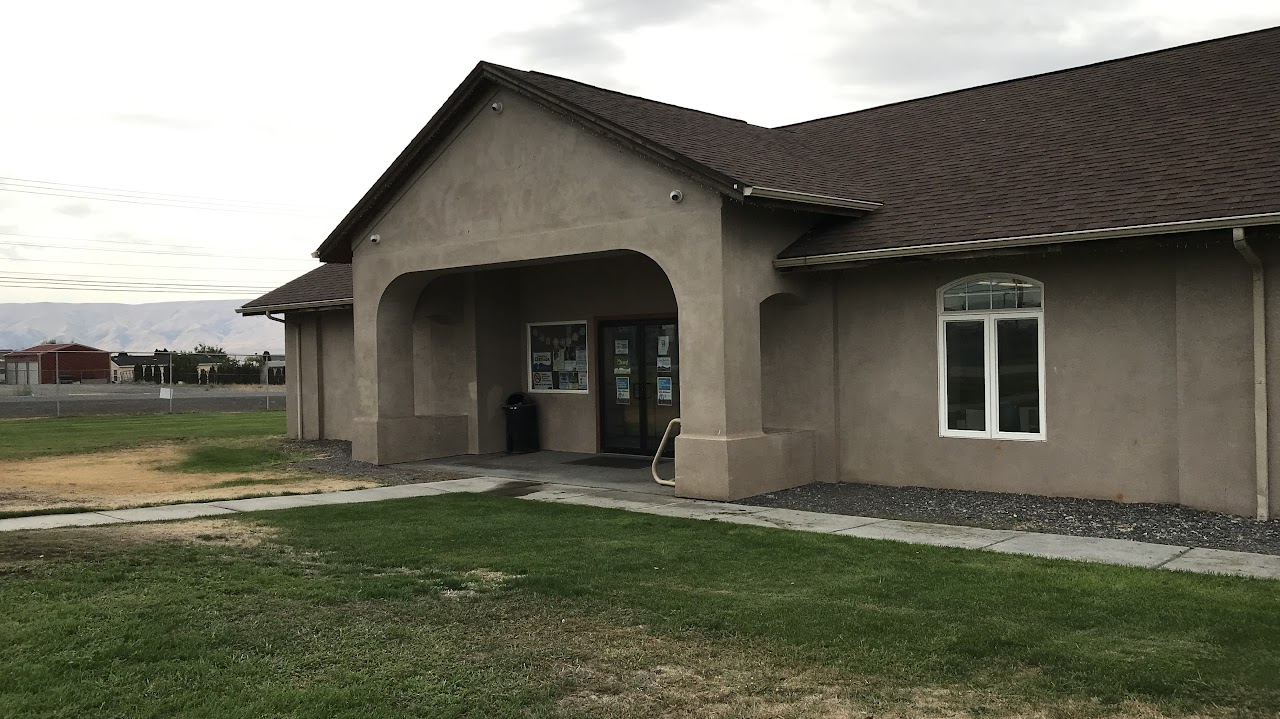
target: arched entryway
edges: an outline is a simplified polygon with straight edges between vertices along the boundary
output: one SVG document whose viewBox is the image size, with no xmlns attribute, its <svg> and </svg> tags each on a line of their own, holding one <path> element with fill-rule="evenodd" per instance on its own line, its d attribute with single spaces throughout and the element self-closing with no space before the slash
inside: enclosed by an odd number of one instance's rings
<svg viewBox="0 0 1280 719">
<path fill-rule="evenodd" d="M 504 451 L 505 421 L 501 408 L 506 397 L 518 391 L 530 394 L 539 407 L 542 448 L 570 452 L 627 451 L 652 453 L 669 418 L 679 414 L 679 317 L 675 291 L 662 268 L 639 252 L 619 251 L 562 261 L 550 260 L 436 272 L 404 273 L 387 285 L 377 311 L 376 385 L 368 387 L 374 397 L 363 406 L 377 421 L 373 435 L 356 439 L 356 456 L 381 463 Z"/>
</svg>

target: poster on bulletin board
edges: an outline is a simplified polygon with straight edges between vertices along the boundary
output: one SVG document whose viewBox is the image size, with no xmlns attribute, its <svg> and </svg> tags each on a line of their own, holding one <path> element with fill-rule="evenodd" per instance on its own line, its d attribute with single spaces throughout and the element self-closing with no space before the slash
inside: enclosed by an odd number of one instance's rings
<svg viewBox="0 0 1280 719">
<path fill-rule="evenodd" d="M 587 392 L 588 346 L 587 322 L 583 321 L 561 322 L 531 323 L 527 325 L 527 359 L 529 390 L 533 392 Z"/>
</svg>

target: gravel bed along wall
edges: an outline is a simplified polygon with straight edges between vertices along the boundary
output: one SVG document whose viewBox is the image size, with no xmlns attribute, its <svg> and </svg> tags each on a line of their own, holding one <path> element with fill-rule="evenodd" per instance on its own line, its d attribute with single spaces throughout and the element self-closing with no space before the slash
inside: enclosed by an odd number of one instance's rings
<svg viewBox="0 0 1280 719">
<path fill-rule="evenodd" d="M 1022 494 L 842 483 L 818 483 L 743 499 L 740 504 L 779 507 L 816 512 L 1071 535 L 1124 539 L 1155 543 L 1280 555 L 1280 520 L 1262 522 L 1242 517 L 1161 504 L 1128 504 L 1105 500 L 1047 497 Z"/>
</svg>

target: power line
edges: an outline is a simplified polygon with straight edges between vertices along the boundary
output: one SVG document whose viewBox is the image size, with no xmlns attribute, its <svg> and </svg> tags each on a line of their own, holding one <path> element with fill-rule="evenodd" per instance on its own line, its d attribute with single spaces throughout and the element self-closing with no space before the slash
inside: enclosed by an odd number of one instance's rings
<svg viewBox="0 0 1280 719">
<path fill-rule="evenodd" d="M 297 209 L 309 209 L 305 207 L 290 203 L 267 202 L 175 194 L 107 187 L 82 185 L 20 178 L 0 177 L 0 182 L 9 183 L 19 183 L 30 186 L 37 186 L 42 185 L 66 188 L 74 188 L 81 190 L 99 191 L 104 194 L 120 194 L 126 196 L 148 197 L 152 195 L 156 199 L 173 198 L 181 200 L 192 200 L 213 203 L 227 203 L 241 205 L 249 205 Z"/>
<path fill-rule="evenodd" d="M 19 279 L 26 278 L 52 278 L 76 280 L 104 281 L 109 280 L 152 282 L 152 278 L 144 277 L 105 277 L 99 274 L 90 275 L 61 273 L 15 272 L 0 270 L 0 276 L 7 276 Z M 206 281 L 194 280 L 195 284 L 211 284 L 215 286 L 225 286 L 221 283 L 213 283 Z M 166 280 L 157 280 L 167 284 Z M 178 278 L 167 278 L 172 281 Z M 177 280 L 181 282 L 186 282 L 186 280 Z M 258 286 L 256 285 L 242 285 L 246 286 Z"/>
<path fill-rule="evenodd" d="M 311 259 L 295 258 L 248 256 L 239 256 L 203 253 L 181 252 L 174 252 L 159 250 L 139 250 L 108 248 L 93 248 L 33 243 L 26 243 L 6 241 L 0 241 L 0 245 L 7 246 L 46 249 L 74 250 L 85 252 L 111 252 L 141 254 L 221 258 L 234 259 L 311 262 Z"/>
<path fill-rule="evenodd" d="M 87 200 L 93 200 L 164 207 L 179 209 L 191 209 L 249 214 L 282 215 L 299 217 L 301 216 L 316 217 L 317 215 L 310 213 L 273 211 L 269 210 L 244 209 L 188 204 L 178 204 L 107 197 L 92 196 L 83 194 L 72 194 L 53 192 L 44 192 L 13 187 L 0 186 L 0 191 Z"/>
<path fill-rule="evenodd" d="M 33 235 L 21 233 L 0 232 L 2 236 L 22 237 L 36 239 L 50 239 L 83 242 L 93 242 L 150 247 L 162 247 L 192 249 L 201 249 L 202 246 L 183 245 L 158 243 L 154 244 L 144 242 L 124 240 L 99 239 L 58 236 Z"/>
<path fill-rule="evenodd" d="M 263 292 L 271 289 L 253 286 L 180 283 L 159 283 L 103 280 L 94 281 L 54 278 L 22 277 L 7 278 L 1 278 L 7 287 L 15 287 L 46 284 L 70 287 L 96 288 L 109 289 L 117 287 L 131 289 L 184 290 L 246 292 Z"/>
<path fill-rule="evenodd" d="M 160 292 L 184 292 L 263 295 L 271 290 L 261 288 L 235 287 L 207 287 L 203 286 L 189 287 L 177 285 L 171 286 L 149 286 L 144 284 L 84 283 L 76 283 L 58 280 L 6 280 L 6 286 L 11 289 L 37 288 L 52 289 L 76 289 L 92 291 L 115 291 L 142 290 Z"/>
<path fill-rule="evenodd" d="M 203 289 L 163 289 L 117 288 L 113 289 L 109 288 L 65 287 L 61 285 L 51 285 L 24 284 L 22 285 L 14 285 L 15 288 L 30 289 L 75 290 L 79 292 L 139 292 L 169 294 L 225 294 L 237 294 L 241 296 L 251 290 L 225 290 Z"/>
<path fill-rule="evenodd" d="M 109 288 L 114 287 L 161 288 L 180 289 L 225 290 L 261 292 L 270 291 L 269 287 L 242 285 L 227 285 L 215 283 L 201 283 L 150 281 L 144 278 L 140 281 L 133 281 L 138 278 L 118 278 L 91 280 L 50 276 L 0 276 L 0 280 L 7 284 L 14 282 L 22 283 L 43 282 L 89 287 L 93 286 Z"/>
<path fill-rule="evenodd" d="M 119 263 L 88 261 L 58 260 L 50 260 L 34 258 L 24 258 L 2 257 L 3 262 L 32 262 L 55 263 L 62 266 L 68 264 L 100 266 L 172 269 L 203 270 L 210 271 L 261 272 L 295 273 L 299 271 L 295 268 L 289 268 L 213 267 L 182 265 L 160 265 L 129 263 Z M 88 251 L 94 251 L 90 248 L 84 248 Z"/>
</svg>

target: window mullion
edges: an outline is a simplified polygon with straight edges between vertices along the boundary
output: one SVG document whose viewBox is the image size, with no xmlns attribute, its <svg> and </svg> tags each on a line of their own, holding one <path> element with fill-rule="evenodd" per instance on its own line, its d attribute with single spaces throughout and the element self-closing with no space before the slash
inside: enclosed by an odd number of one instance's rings
<svg viewBox="0 0 1280 719">
<path fill-rule="evenodd" d="M 986 377 L 987 395 L 987 407 L 986 411 L 987 427 L 987 433 L 988 437 L 994 437 L 998 428 L 998 419 L 995 414 L 998 408 L 998 336 L 996 329 L 996 321 L 994 317 L 990 316 L 984 318 L 984 330 L 986 337 L 986 355 L 984 359 L 984 368 Z"/>
</svg>

